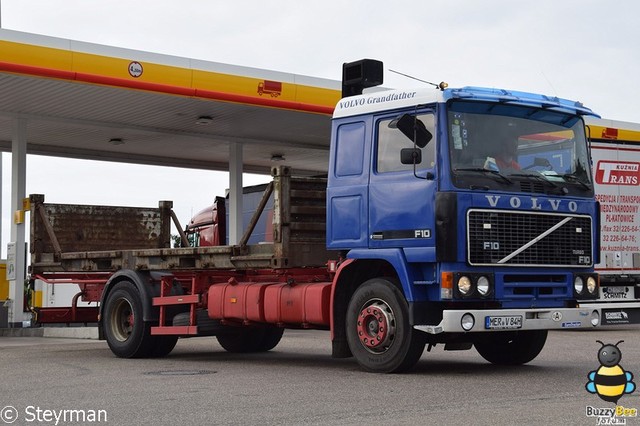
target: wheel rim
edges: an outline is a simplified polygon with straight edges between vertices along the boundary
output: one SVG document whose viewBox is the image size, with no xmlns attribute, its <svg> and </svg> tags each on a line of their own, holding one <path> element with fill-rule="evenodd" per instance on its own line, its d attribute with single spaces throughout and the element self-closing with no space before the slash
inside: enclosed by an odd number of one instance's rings
<svg viewBox="0 0 640 426">
<path fill-rule="evenodd" d="M 387 351 L 392 343 L 395 337 L 396 328 L 395 323 L 395 317 L 390 306 L 382 300 L 376 299 L 366 302 L 358 316 L 356 327 L 360 343 L 370 352 L 378 354 Z"/>
<path fill-rule="evenodd" d="M 118 341 L 123 342 L 127 340 L 133 331 L 134 321 L 134 315 L 132 306 L 130 302 L 124 298 L 119 298 L 113 303 L 110 318 L 110 329 L 113 335 Z"/>
</svg>

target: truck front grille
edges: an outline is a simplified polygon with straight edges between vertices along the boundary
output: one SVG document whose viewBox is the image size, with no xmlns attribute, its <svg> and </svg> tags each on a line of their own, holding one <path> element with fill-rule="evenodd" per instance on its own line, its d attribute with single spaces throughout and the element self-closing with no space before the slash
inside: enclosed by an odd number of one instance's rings
<svg viewBox="0 0 640 426">
<path fill-rule="evenodd" d="M 590 216 L 548 213 L 503 211 L 499 210 L 478 210 L 474 209 L 467 212 L 467 233 L 468 263 L 473 265 L 548 266 L 578 266 L 587 267 L 592 266 L 592 224 Z"/>
</svg>

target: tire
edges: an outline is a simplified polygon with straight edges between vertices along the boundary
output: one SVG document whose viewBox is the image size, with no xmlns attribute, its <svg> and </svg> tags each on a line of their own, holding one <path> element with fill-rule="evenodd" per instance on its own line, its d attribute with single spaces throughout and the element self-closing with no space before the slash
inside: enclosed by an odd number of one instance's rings
<svg viewBox="0 0 640 426">
<path fill-rule="evenodd" d="M 104 308 L 103 333 L 111 350 L 117 357 L 128 358 L 163 357 L 169 354 L 177 344 L 178 336 L 152 336 L 150 332 L 151 324 L 143 320 L 143 306 L 140 294 L 133 283 L 129 281 L 124 281 L 115 285 L 107 297 Z"/>
<path fill-rule="evenodd" d="M 351 299 L 347 309 L 346 328 L 347 340 L 352 353 L 361 367 L 370 372 L 389 373 L 397 373 L 409 370 L 417 363 L 424 349 L 425 341 L 421 334 L 410 326 L 408 305 L 401 291 L 392 283 L 385 279 L 376 278 L 365 282 L 357 288 Z"/>
<path fill-rule="evenodd" d="M 220 345 L 227 351 L 233 353 L 243 353 L 266 352 L 276 347 L 283 335 L 285 329 L 271 326 L 256 328 L 243 328 L 219 334 L 216 337 Z"/>
<path fill-rule="evenodd" d="M 274 327 L 268 327 L 264 329 L 263 335 L 260 342 L 257 346 L 256 352 L 266 352 L 276 347 L 280 341 L 282 337 L 284 332 L 284 328 Z"/>
<path fill-rule="evenodd" d="M 153 340 L 153 347 L 150 352 L 149 357 L 160 358 L 167 356 L 175 347 L 178 340 L 178 336 L 152 336 Z"/>
<path fill-rule="evenodd" d="M 545 344 L 547 336 L 547 330 L 534 330 L 530 331 L 506 332 L 484 333 L 477 338 L 474 344 L 479 354 L 486 360 L 494 364 L 501 365 L 519 365 L 528 363 L 537 357 L 542 350 Z"/>
<path fill-rule="evenodd" d="M 103 327 L 105 338 L 111 350 L 116 356 L 126 358 L 137 358 L 149 356 L 153 348 L 153 340 L 150 334 L 150 324 L 143 322 L 143 307 L 140 295 L 132 282 L 124 281 L 115 285 L 105 301 Z"/>
</svg>

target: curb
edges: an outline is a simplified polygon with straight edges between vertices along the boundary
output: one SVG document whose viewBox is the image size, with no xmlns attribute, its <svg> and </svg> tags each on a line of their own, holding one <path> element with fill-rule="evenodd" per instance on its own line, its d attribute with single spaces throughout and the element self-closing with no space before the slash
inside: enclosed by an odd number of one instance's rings
<svg viewBox="0 0 640 426">
<path fill-rule="evenodd" d="M 40 327 L 36 328 L 4 328 L 0 329 L 0 336 L 7 337 L 33 337 L 56 338 L 90 339 L 98 340 L 98 327 Z"/>
</svg>

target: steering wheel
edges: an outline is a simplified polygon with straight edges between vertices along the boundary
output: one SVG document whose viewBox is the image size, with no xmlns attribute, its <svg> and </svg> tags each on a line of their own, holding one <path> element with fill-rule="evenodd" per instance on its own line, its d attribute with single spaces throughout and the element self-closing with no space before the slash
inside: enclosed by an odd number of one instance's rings
<svg viewBox="0 0 640 426">
<path fill-rule="evenodd" d="M 537 167 L 542 168 L 546 168 L 547 172 L 553 169 L 553 165 L 546 158 L 536 157 L 535 156 L 533 164 L 527 166 L 522 169 L 525 170 L 529 170 Z"/>
</svg>

